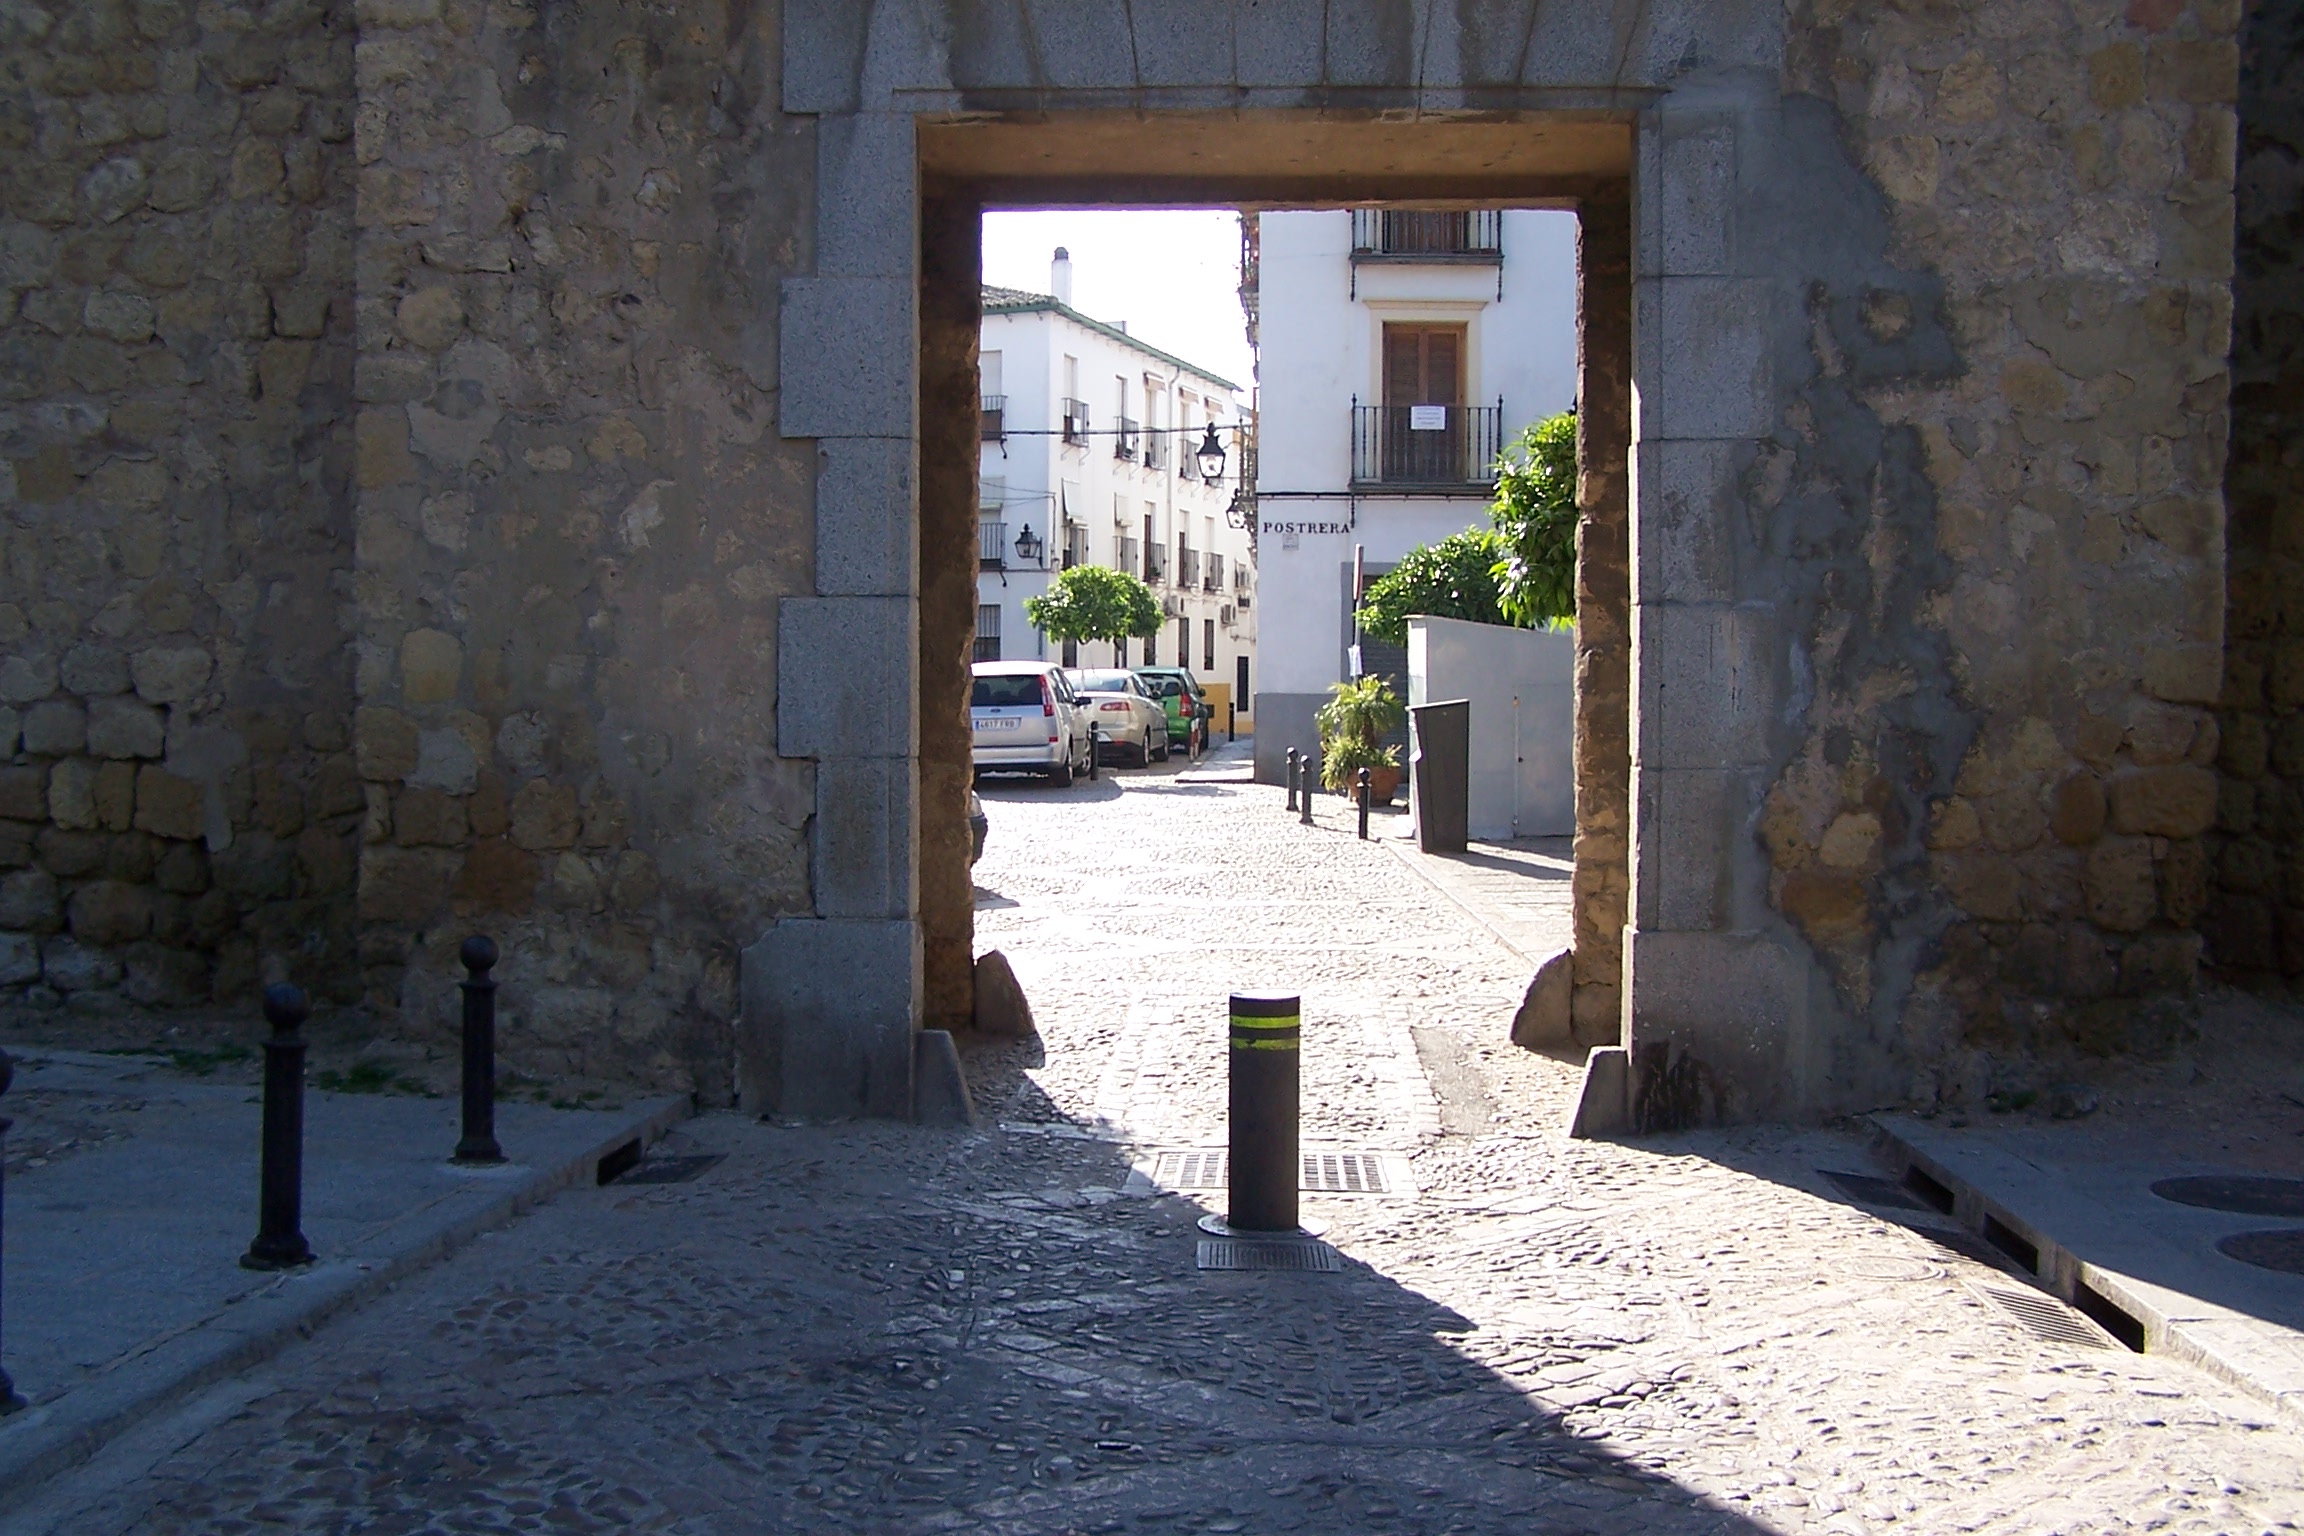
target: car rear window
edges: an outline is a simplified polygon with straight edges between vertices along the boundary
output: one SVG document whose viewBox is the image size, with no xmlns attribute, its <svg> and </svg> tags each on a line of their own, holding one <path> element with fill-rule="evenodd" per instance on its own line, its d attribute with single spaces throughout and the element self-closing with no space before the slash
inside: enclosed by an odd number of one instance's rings
<svg viewBox="0 0 2304 1536">
<path fill-rule="evenodd" d="M 1112 692 L 1127 692 L 1130 674 L 1119 672 L 1089 672 L 1077 675 L 1075 684 L 1081 691 Z"/>
<path fill-rule="evenodd" d="M 980 675 L 973 680 L 970 704 L 975 708 L 1027 706 L 1036 707 L 1043 703 L 1040 677 L 1033 674 Z"/>
<path fill-rule="evenodd" d="M 1167 677 L 1142 678 L 1145 687 L 1158 697 L 1165 698 L 1177 696 L 1181 691 L 1181 686 L 1176 679 Z"/>
</svg>

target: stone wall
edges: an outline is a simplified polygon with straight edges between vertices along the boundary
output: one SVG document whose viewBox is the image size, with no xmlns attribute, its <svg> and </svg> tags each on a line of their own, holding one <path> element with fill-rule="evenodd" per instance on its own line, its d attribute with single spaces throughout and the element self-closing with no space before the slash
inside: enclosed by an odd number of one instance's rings
<svg viewBox="0 0 2304 1536">
<path fill-rule="evenodd" d="M 815 146 L 808 125 L 780 115 L 775 8 L 732 3 L 659 8 L 599 2 L 543 6 L 456 0 L 362 0 L 359 84 L 358 763 L 367 805 L 360 862 L 361 964 L 370 1003 L 415 1032 L 446 1026 L 462 934 L 484 928 L 504 942 L 505 1056 L 517 1066 L 694 1088 L 720 1101 L 729 1094 L 738 946 L 810 897 L 811 765 L 779 756 L 775 705 L 779 598 L 813 589 L 810 508 L 815 451 L 776 432 L 778 278 L 806 261 Z"/>
<path fill-rule="evenodd" d="M 1832 205 L 1842 228 L 1793 236 L 1808 252 L 1859 257 L 1807 287 L 1804 333 L 1780 339 L 1775 362 L 1785 386 L 1777 431 L 1741 471 L 1746 502 L 1786 555 L 1796 613 L 1791 656 L 1802 738 L 1768 790 L 1758 832 L 1770 855 L 1769 897 L 1816 953 L 1850 1022 L 1839 1045 L 1908 1065 L 1907 1100 L 1971 1099 L 2035 1053 L 2154 1047 L 2175 1024 L 2163 1005 L 2193 987 L 2208 886 L 2223 612 L 2223 521 L 2237 0 L 1879 8 L 1815 0 L 1798 8 L 1789 45 L 1787 115 L 1832 109 L 1878 200 L 1814 179 L 1796 195 Z"/>
<path fill-rule="evenodd" d="M 2259 984 L 2304 975 L 2304 603 L 2304 330 L 2304 7 L 2293 0 L 2267 0 L 2251 7 L 2243 25 L 2233 338 L 2232 441 L 2225 482 L 2229 513 L 2228 653 L 2219 710 L 2221 786 L 2215 884 L 2204 928 L 2211 965 Z"/>
<path fill-rule="evenodd" d="M 349 0 L 237 6 L 157 0 L 23 0 L 0 12 L 0 133 L 6 152 L 5 215 L 0 220 L 0 951 L 0 1022 L 17 1024 L 238 1001 L 266 976 L 293 976 L 344 1002 L 356 995 L 352 900 L 362 790 L 351 753 L 350 465 L 352 44 Z"/>
</svg>

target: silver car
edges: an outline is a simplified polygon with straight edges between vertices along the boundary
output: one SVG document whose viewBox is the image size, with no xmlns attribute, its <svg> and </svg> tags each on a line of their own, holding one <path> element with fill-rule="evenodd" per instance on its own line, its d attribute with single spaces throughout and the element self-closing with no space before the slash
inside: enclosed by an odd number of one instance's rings
<svg viewBox="0 0 2304 1536">
<path fill-rule="evenodd" d="M 1164 708 L 1133 672 L 1122 669 L 1066 669 L 1064 674 L 1086 704 L 1098 738 L 1115 760 L 1130 761 L 1139 766 L 1169 758 L 1169 747 Z"/>
<path fill-rule="evenodd" d="M 1087 711 L 1057 665 L 1037 661 L 974 662 L 970 706 L 974 768 L 977 772 L 1010 771 L 1043 774 L 1060 787 L 1070 786 L 1075 775 L 1088 770 Z"/>
</svg>

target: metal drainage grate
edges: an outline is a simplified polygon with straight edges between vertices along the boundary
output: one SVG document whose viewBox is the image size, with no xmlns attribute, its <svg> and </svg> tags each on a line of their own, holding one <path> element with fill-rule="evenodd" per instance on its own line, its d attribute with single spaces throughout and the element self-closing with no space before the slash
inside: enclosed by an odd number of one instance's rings
<svg viewBox="0 0 2304 1536">
<path fill-rule="evenodd" d="M 2304 1179 L 2263 1176 L 2205 1176 L 2163 1179 L 2151 1185 L 2152 1193 L 2166 1200 L 2197 1207 L 2254 1216 L 2304 1217 Z"/>
<path fill-rule="evenodd" d="M 1233 1271 L 1279 1271 L 1340 1273 L 1342 1267 L 1339 1252 L 1324 1242 L 1300 1240 L 1268 1240 L 1203 1238 L 1197 1244 L 1197 1267 L 1202 1270 Z"/>
<path fill-rule="evenodd" d="M 1915 1232 L 1931 1245 L 1948 1255 L 1963 1258 L 1996 1270 L 2005 1270 L 2010 1262 L 2008 1257 L 1988 1242 L 1965 1231 L 1913 1228 Z"/>
<path fill-rule="evenodd" d="M 1389 1189 L 1380 1157 L 1363 1153 L 1307 1153 L 1302 1155 L 1301 1189 L 1309 1191 L 1336 1193 L 1386 1193 Z"/>
<path fill-rule="evenodd" d="M 1391 1188 L 1382 1157 L 1377 1154 L 1309 1152 L 1301 1154 L 1300 1189 L 1317 1193 L 1389 1193 Z M 1228 1153 L 1213 1151 L 1163 1152 L 1157 1156 L 1150 1176 L 1154 1185 L 1175 1190 L 1224 1189 L 1228 1184 Z"/>
<path fill-rule="evenodd" d="M 2257 1267 L 2293 1274 L 2304 1274 L 2304 1228 L 2245 1232 L 2227 1236 L 2217 1243 L 2219 1251 L 2231 1258 Z"/>
<path fill-rule="evenodd" d="M 2076 1312 L 2053 1299 L 2039 1294 L 1986 1285 L 1974 1285 L 1974 1290 L 1997 1305 L 2036 1337 L 2046 1342 L 2098 1349 L 2107 1347 L 2106 1337 Z"/>
<path fill-rule="evenodd" d="M 709 1154 L 645 1159 L 616 1178 L 618 1185 L 668 1184 L 691 1181 L 723 1160 L 725 1154 Z"/>
<path fill-rule="evenodd" d="M 1878 1208 L 1928 1210 L 1934 1208 L 1907 1191 L 1893 1180 L 1872 1175 L 1828 1169 L 1818 1169 L 1822 1174 L 1848 1196 L 1862 1204 Z"/>
</svg>

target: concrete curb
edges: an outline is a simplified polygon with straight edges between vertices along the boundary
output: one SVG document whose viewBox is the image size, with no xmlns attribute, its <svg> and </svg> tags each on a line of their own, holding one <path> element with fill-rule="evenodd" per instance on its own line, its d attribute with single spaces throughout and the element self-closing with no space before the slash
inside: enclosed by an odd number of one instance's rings
<svg viewBox="0 0 2304 1536">
<path fill-rule="evenodd" d="M 32 1487 L 86 1461 L 122 1432 L 220 1380 L 255 1366 L 327 1322 L 572 1185 L 596 1176 L 602 1158 L 636 1141 L 647 1145 L 694 1111 L 691 1099 L 681 1096 L 644 1102 L 582 1152 L 543 1168 L 515 1164 L 473 1173 L 469 1187 L 381 1228 L 366 1245 L 368 1254 L 324 1260 L 301 1272 L 281 1274 L 269 1287 L 129 1356 L 128 1368 L 0 1421 L 0 1505 L 12 1503 Z"/>
<path fill-rule="evenodd" d="M 1566 945 L 1543 953 L 1531 953 L 1522 942 L 1466 895 L 1451 886 L 1450 882 L 1432 867 L 1423 854 L 1405 839 L 1386 838 L 1381 843 L 1395 858 L 1468 916 L 1533 972 L 1554 956 L 1568 952 Z"/>
<path fill-rule="evenodd" d="M 2089 1235 L 2088 1197 L 2052 1187 L 2049 1174 L 2020 1165 L 2003 1169 L 1963 1167 L 1962 1163 L 2015 1162 L 1983 1148 L 1954 1153 L 1936 1144 L 1930 1128 L 1889 1114 L 1868 1116 L 1878 1150 L 1907 1184 L 1914 1169 L 1951 1196 L 1950 1218 L 1990 1241 L 1988 1221 L 2036 1249 L 2035 1280 L 2117 1336 L 2125 1323 L 2142 1333 L 2142 1352 L 2174 1355 L 2265 1402 L 2290 1428 L 2304 1429 L 2304 1334 L 2143 1279 L 2117 1266 L 2122 1248 L 2134 1255 L 2164 1244 L 2132 1230 Z"/>
</svg>

